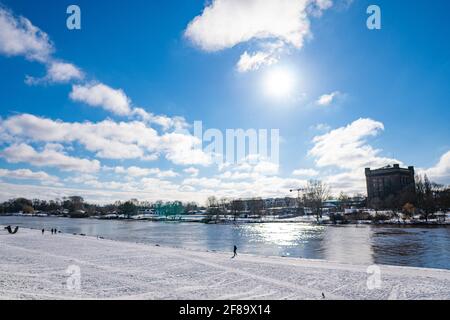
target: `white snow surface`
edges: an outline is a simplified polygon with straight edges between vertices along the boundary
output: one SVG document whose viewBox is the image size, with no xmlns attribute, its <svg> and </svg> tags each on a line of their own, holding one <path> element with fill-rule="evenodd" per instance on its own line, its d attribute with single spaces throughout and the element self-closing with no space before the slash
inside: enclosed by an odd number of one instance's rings
<svg viewBox="0 0 450 320">
<path fill-rule="evenodd" d="M 379 288 L 369 289 L 367 283 L 375 275 L 367 273 L 367 266 L 361 266 L 325 261 L 277 257 L 268 257 L 240 254 L 233 260 L 230 253 L 206 252 L 115 241 L 65 234 L 52 235 L 47 231 L 43 236 L 39 230 L 20 229 L 16 235 L 9 235 L 1 226 L 0 233 L 0 299 L 192 299 L 196 300 L 211 299 L 324 299 L 355 299 L 450 299 L 450 270 L 445 270 L 387 266 L 379 266 L 381 271 Z M 69 266 L 78 266 L 80 271 L 80 291 L 66 285 L 70 276 L 66 271 Z"/>
</svg>

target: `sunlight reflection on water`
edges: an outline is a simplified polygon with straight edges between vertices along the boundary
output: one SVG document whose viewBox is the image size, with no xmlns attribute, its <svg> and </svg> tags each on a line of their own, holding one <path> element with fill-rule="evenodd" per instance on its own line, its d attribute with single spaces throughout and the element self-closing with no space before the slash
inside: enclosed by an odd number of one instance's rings
<svg viewBox="0 0 450 320">
<path fill-rule="evenodd" d="M 270 243 L 281 246 L 292 246 L 306 243 L 312 239 L 315 239 L 325 227 L 302 224 L 284 223 L 273 223 L 271 224 L 267 224 L 243 225 L 242 227 L 247 233 L 251 235 L 251 241 L 254 242 Z"/>
</svg>

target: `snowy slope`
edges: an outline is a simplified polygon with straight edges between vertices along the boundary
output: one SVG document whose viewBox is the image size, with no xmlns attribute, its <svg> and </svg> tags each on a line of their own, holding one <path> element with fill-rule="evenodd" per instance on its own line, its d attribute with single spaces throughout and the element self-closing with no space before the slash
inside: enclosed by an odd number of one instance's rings
<svg viewBox="0 0 450 320">
<path fill-rule="evenodd" d="M 231 253 L 202 252 L 114 241 L 71 235 L 52 235 L 47 232 L 42 236 L 40 231 L 21 229 L 17 235 L 9 235 L 1 227 L 0 234 L 0 299 L 322 299 L 323 292 L 326 299 L 450 299 L 450 271 L 444 270 L 381 266 L 381 287 L 368 290 L 367 281 L 370 276 L 367 272 L 367 266 L 356 266 L 323 261 L 288 258 L 242 255 L 230 260 Z M 65 272 L 70 266 L 80 269 L 80 292 L 73 285 L 71 275 Z"/>
</svg>

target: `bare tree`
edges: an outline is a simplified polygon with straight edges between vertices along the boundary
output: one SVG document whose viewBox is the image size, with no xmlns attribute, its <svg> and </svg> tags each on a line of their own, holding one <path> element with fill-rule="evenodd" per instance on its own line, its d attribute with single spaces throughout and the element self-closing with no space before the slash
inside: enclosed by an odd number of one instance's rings
<svg viewBox="0 0 450 320">
<path fill-rule="evenodd" d="M 303 201 L 307 207 L 309 207 L 316 216 L 318 223 L 322 217 L 322 210 L 324 202 L 330 197 L 330 190 L 329 186 L 321 181 L 317 180 L 310 180 L 307 185 L 304 192 L 303 197 Z"/>
<path fill-rule="evenodd" d="M 184 206 L 186 214 L 187 213 L 189 213 L 193 211 L 198 210 L 198 204 L 195 202 L 187 202 Z"/>
<path fill-rule="evenodd" d="M 245 210 L 245 205 L 243 200 L 233 200 L 230 205 L 231 209 L 232 212 L 234 217 L 234 222 L 238 216 L 239 216 L 241 212 Z"/>
<path fill-rule="evenodd" d="M 431 182 L 428 178 L 427 175 L 424 175 L 423 182 L 424 189 L 423 200 L 423 206 L 425 218 L 426 221 L 428 221 L 428 218 L 436 212 L 435 196 L 435 192 L 437 188 L 438 188 L 436 184 Z"/>
<path fill-rule="evenodd" d="M 219 203 L 219 207 L 221 214 L 225 215 L 227 214 L 230 203 L 229 199 L 228 199 L 224 197 L 222 198 L 221 198 Z"/>
<path fill-rule="evenodd" d="M 339 202 L 339 207 L 340 211 L 343 211 L 348 207 L 350 199 L 350 196 L 341 191 L 341 192 L 338 198 Z"/>
<path fill-rule="evenodd" d="M 440 210 L 445 211 L 450 209 L 450 186 L 446 186 L 448 187 L 442 187 L 437 194 L 436 199 L 438 207 Z"/>
<path fill-rule="evenodd" d="M 255 199 L 248 200 L 249 209 L 251 214 L 255 216 L 261 216 L 264 208 L 264 201 L 260 198 L 253 198 Z"/>
<path fill-rule="evenodd" d="M 212 196 L 208 197 L 206 201 L 206 205 L 208 208 L 213 207 L 218 207 L 218 201 L 216 197 L 215 196 Z"/>
<path fill-rule="evenodd" d="M 215 196 L 210 196 L 209 198 L 208 196 L 206 203 L 207 209 L 207 213 L 209 217 L 210 221 L 215 215 L 216 220 L 218 220 L 218 215 L 219 217 L 220 211 L 219 202 Z"/>
</svg>

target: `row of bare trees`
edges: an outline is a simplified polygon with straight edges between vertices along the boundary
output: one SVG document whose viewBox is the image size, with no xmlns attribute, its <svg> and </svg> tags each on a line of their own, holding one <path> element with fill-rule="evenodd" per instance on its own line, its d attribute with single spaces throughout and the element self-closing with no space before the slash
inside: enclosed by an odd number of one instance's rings
<svg viewBox="0 0 450 320">
<path fill-rule="evenodd" d="M 224 198 L 218 199 L 214 196 L 210 196 L 207 200 L 206 205 L 207 209 L 207 213 L 210 219 L 210 220 L 214 219 L 218 220 L 221 215 L 233 215 L 235 221 L 243 212 L 245 212 L 252 216 L 256 216 L 261 217 L 264 213 L 264 200 L 260 198 L 246 199 L 248 200 L 237 199 L 231 200 Z"/>
<path fill-rule="evenodd" d="M 264 200 L 260 198 L 255 198 L 243 200 L 241 199 L 230 200 L 225 198 L 219 199 L 214 196 L 210 196 L 206 201 L 207 212 L 211 219 L 219 219 L 220 215 L 225 215 L 232 214 L 235 219 L 245 212 L 247 214 L 254 217 L 260 217 L 265 214 Z M 329 186 L 321 181 L 317 180 L 311 180 L 303 190 L 302 195 L 297 200 L 298 209 L 305 207 L 309 208 L 317 218 L 319 220 L 322 216 L 322 212 L 325 201 L 329 199 L 331 194 Z"/>
<path fill-rule="evenodd" d="M 384 199 L 373 199 L 369 206 L 376 210 L 391 210 L 395 212 L 402 212 L 406 215 L 412 216 L 418 213 L 426 220 L 438 211 L 444 211 L 450 209 L 450 188 L 443 185 L 432 182 L 426 175 L 416 175 L 415 180 L 415 188 L 413 191 L 408 189 L 396 195 L 390 195 Z"/>
<path fill-rule="evenodd" d="M 175 202 L 168 202 L 158 201 L 154 203 L 146 201 L 140 201 L 133 199 L 126 201 L 117 201 L 111 204 L 99 205 L 86 202 L 81 196 L 71 196 L 59 199 L 51 200 L 47 200 L 19 198 L 11 199 L 7 201 L 0 203 L 0 214 L 8 214 L 21 212 L 31 214 L 38 212 L 42 212 L 53 215 L 64 215 L 72 217 L 87 217 L 97 215 L 104 215 L 112 213 L 121 213 L 130 216 L 137 214 L 139 209 L 155 208 L 159 206 L 167 206 Z M 180 205 L 186 213 L 198 210 L 200 208 L 198 204 L 194 202 L 188 202 Z"/>
</svg>

